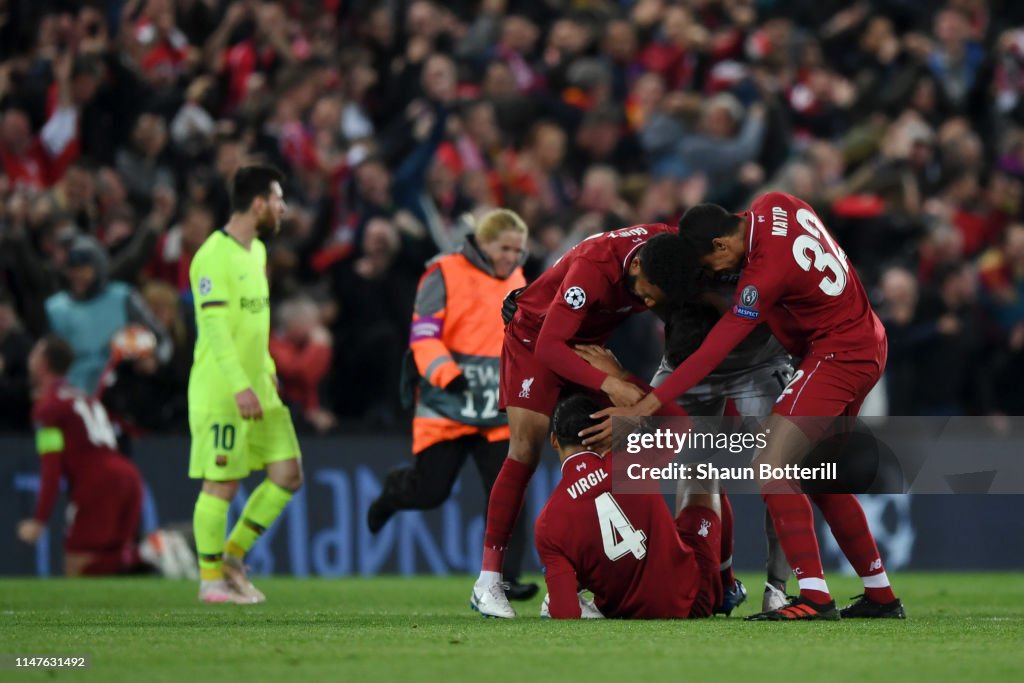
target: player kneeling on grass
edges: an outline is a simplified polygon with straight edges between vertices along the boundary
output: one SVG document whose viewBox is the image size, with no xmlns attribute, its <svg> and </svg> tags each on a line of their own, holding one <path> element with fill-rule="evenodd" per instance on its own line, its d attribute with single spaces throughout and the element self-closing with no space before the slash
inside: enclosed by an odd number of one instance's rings
<svg viewBox="0 0 1024 683">
<path fill-rule="evenodd" d="M 44 530 L 58 497 L 60 480 L 65 477 L 68 483 L 70 521 L 65 537 L 65 574 L 69 576 L 117 574 L 139 570 L 140 562 L 136 539 L 142 507 L 142 479 L 135 465 L 118 451 L 115 435 L 104 407 L 68 383 L 66 377 L 74 357 L 71 346 L 60 337 L 50 335 L 37 342 L 29 357 L 28 364 L 35 400 L 33 411 L 37 449 L 42 460 L 40 488 L 34 517 L 19 523 L 18 537 L 26 543 L 37 543 Z"/>
<path fill-rule="evenodd" d="M 591 590 L 599 613 L 612 618 L 699 618 L 711 616 L 723 597 L 720 569 L 722 534 L 720 495 L 701 492 L 684 496 L 678 516 L 674 520 L 663 498 L 657 494 L 612 495 L 612 455 L 601 456 L 580 445 L 579 431 L 597 423 L 592 417 L 599 405 L 588 395 L 578 394 L 561 401 L 554 411 L 552 442 L 561 460 L 562 478 L 536 521 L 535 540 L 549 590 L 548 611 L 552 618 L 596 617 L 589 604 L 577 596 L 580 586 Z"/>
<path fill-rule="evenodd" d="M 257 603 L 266 599 L 248 580 L 242 559 L 262 533 L 275 521 L 302 483 L 299 445 L 291 419 L 276 390 L 276 369 L 269 353 L 270 318 L 265 246 L 261 240 L 277 232 L 285 207 L 279 170 L 255 164 L 238 169 L 231 183 L 232 215 L 224 229 L 213 233 L 196 253 L 190 269 L 198 335 L 188 389 L 189 420 L 192 439 L 189 477 L 203 480 L 193 519 L 201 582 L 199 597 L 202 602 Z M 268 477 L 253 491 L 225 545 L 228 508 L 242 480 L 252 471 L 266 468 Z"/>
</svg>

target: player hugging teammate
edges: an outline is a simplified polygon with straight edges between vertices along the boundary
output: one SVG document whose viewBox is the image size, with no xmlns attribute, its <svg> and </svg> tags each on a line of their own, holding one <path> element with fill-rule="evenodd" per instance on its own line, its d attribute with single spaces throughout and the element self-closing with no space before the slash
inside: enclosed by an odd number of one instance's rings
<svg viewBox="0 0 1024 683">
<path fill-rule="evenodd" d="M 484 615 L 509 618 L 516 616 L 500 588 L 502 555 L 547 434 L 558 395 L 569 390 L 602 391 L 614 406 L 597 414 L 606 420 L 583 431 L 582 446 L 603 451 L 611 441 L 611 415 L 671 414 L 676 400 L 702 383 L 708 387 L 708 397 L 726 392 L 720 380 L 716 390 L 707 384 L 716 372 L 727 376 L 732 368 L 722 365 L 737 346 L 764 322 L 785 349 L 803 361 L 787 385 L 788 373 L 760 385 L 777 397 L 769 421 L 774 437 L 756 459 L 779 465 L 803 454 L 816 434 L 802 432 L 790 416 L 855 416 L 864 397 L 882 375 L 886 353 L 885 334 L 855 273 L 810 206 L 789 195 L 771 192 L 756 199 L 750 211 L 738 216 L 712 204 L 689 209 L 676 230 L 664 225 L 646 225 L 597 235 L 578 245 L 517 297 L 517 309 L 507 325 L 502 355 L 501 404 L 508 410 L 511 433 L 510 453 L 494 486 L 488 511 L 482 570 L 473 590 L 471 604 Z M 671 373 L 662 371 L 657 390 L 647 392 L 596 353 L 577 353 L 577 345 L 602 346 L 615 326 L 632 312 L 692 300 L 693 284 L 706 272 L 717 280 L 740 274 L 731 296 L 733 303 L 704 339 Z M 766 488 L 762 491 L 783 551 L 798 580 L 800 595 L 785 604 L 770 589 L 757 620 L 839 619 L 840 615 L 824 581 L 808 496 Z M 859 601 L 841 611 L 843 617 L 904 617 L 903 606 L 893 594 L 857 498 L 847 495 L 813 496 L 847 557 L 864 581 L 865 592 Z M 781 373 L 782 349 L 770 351 L 765 337 L 750 364 Z M 743 600 L 741 586 L 723 586 L 734 593 L 730 609 Z"/>
</svg>

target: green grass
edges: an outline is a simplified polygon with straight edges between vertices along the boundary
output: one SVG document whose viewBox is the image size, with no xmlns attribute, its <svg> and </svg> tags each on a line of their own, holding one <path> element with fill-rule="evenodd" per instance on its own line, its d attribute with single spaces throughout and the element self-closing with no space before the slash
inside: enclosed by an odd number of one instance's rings
<svg viewBox="0 0 1024 683">
<path fill-rule="evenodd" d="M 193 584 L 155 579 L 53 580 L 0 580 L 0 654 L 90 654 L 93 668 L 86 671 L 0 671 L 0 680 L 182 681 L 186 682 L 280 680 L 295 683 L 311 681 L 510 681 L 536 683 L 551 680 L 640 682 L 657 681 L 856 681 L 860 683 L 951 680 L 1015 681 L 1024 679 L 1024 574 L 901 574 L 894 581 L 911 617 L 905 622 L 747 623 L 735 618 L 694 621 L 627 622 L 619 621 L 554 622 L 537 618 L 539 598 L 518 607 L 521 617 L 514 621 L 484 620 L 467 608 L 472 578 L 301 580 L 281 578 L 257 582 L 270 598 L 268 604 L 250 607 L 198 605 Z M 835 595 L 846 596 L 861 592 L 856 579 L 832 578 Z M 761 597 L 754 591 L 741 613 L 749 614 Z M 748 586 L 758 586 L 757 576 L 748 575 Z"/>
</svg>

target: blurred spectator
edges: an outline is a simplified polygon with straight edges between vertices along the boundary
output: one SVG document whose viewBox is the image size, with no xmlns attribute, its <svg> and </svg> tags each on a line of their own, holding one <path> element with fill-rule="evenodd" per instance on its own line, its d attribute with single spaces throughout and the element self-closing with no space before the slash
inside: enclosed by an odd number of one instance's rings
<svg viewBox="0 0 1024 683">
<path fill-rule="evenodd" d="M 30 400 L 27 362 L 33 341 L 22 328 L 11 299 L 0 292 L 0 431 L 24 430 L 28 427 Z"/>
<path fill-rule="evenodd" d="M 163 157 L 167 138 L 166 124 L 160 116 L 152 113 L 144 113 L 137 119 L 132 132 L 132 144 L 130 148 L 121 150 L 116 156 L 116 166 L 127 187 L 130 201 L 137 211 L 144 213 L 150 209 L 152 192 L 172 190 L 175 184 L 172 170 L 164 161 Z"/>
<path fill-rule="evenodd" d="M 411 318 L 414 295 L 422 261 L 410 261 L 398 230 L 392 221 L 378 216 L 367 223 L 361 246 L 362 257 L 338 264 L 331 272 L 331 295 L 338 308 L 334 331 L 335 344 L 333 389 L 336 412 L 342 415 L 363 416 L 383 424 L 396 424 L 400 413 L 398 383 L 401 359 L 407 344 L 407 320 Z"/>
<path fill-rule="evenodd" d="M 214 229 L 214 218 L 210 208 L 201 204 L 191 204 L 184 212 L 181 221 L 159 235 L 150 260 L 145 271 L 148 276 L 170 284 L 183 296 L 189 295 L 190 289 L 188 273 L 194 254 Z"/>
<path fill-rule="evenodd" d="M 919 349 L 918 371 L 915 383 L 919 415 L 968 415 L 987 414 L 992 408 L 991 380 L 986 369 L 982 315 L 976 299 L 976 280 L 973 268 L 963 263 L 955 263 L 944 267 L 936 273 L 933 292 L 924 297 L 920 305 L 920 320 L 927 325 L 928 335 Z"/>
<path fill-rule="evenodd" d="M 279 324 L 270 340 L 270 352 L 276 364 L 281 396 L 296 415 L 298 424 L 307 425 L 319 433 L 327 432 L 335 426 L 337 421 L 331 412 L 320 406 L 320 388 L 329 370 L 333 351 L 333 342 L 330 334 L 322 324 L 318 306 L 311 299 L 293 299 L 282 303 L 278 312 Z"/>
<path fill-rule="evenodd" d="M 190 338 L 182 314 L 181 299 L 175 288 L 165 282 L 155 281 L 146 284 L 141 293 L 141 300 L 152 314 L 153 319 L 167 334 L 165 342 L 170 346 L 170 354 L 158 354 L 158 339 L 146 328 L 139 325 L 130 325 L 117 333 L 112 342 L 112 372 L 104 386 L 100 388 L 102 400 L 113 418 L 127 431 L 133 432 L 183 428 L 187 422 L 187 403 L 185 398 L 192 359 L 192 345 L 195 340 Z M 147 332 L 152 341 L 139 343 L 123 338 L 125 334 L 144 336 Z"/>
<path fill-rule="evenodd" d="M 886 328 L 889 345 L 889 353 L 885 374 L 888 408 L 889 414 L 897 416 L 916 416 L 920 393 L 918 386 L 918 352 L 934 331 L 931 326 L 919 321 L 917 310 L 919 295 L 917 281 L 913 273 L 903 268 L 895 267 L 887 270 L 882 274 L 880 282 L 881 305 L 879 309 L 879 316 Z"/>
<path fill-rule="evenodd" d="M 157 360 L 162 363 L 169 358 L 172 348 L 164 330 L 156 321 L 135 290 L 122 282 L 108 282 L 108 259 L 98 242 L 90 237 L 80 236 L 73 240 L 68 250 L 66 273 L 69 285 L 67 289 L 47 298 L 45 305 L 50 327 L 55 333 L 68 340 L 74 351 L 75 359 L 68 373 L 68 382 L 90 395 L 97 390 L 100 377 L 110 357 L 110 341 L 115 333 L 129 323 L 143 324 L 158 336 Z"/>
</svg>

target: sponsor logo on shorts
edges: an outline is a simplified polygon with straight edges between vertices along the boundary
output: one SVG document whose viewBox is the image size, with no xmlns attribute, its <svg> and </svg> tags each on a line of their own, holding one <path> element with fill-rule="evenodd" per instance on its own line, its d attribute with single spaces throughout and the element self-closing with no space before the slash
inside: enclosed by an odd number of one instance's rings
<svg viewBox="0 0 1024 683">
<path fill-rule="evenodd" d="M 530 392 L 535 378 L 531 377 L 523 380 L 521 386 L 521 390 L 519 394 L 519 398 L 530 398 Z"/>
<path fill-rule="evenodd" d="M 571 286 L 564 294 L 564 299 L 569 306 L 574 310 L 578 310 L 586 304 L 586 299 L 587 299 L 585 291 L 580 286 Z"/>
<path fill-rule="evenodd" d="M 226 467 L 228 463 L 228 456 L 225 454 L 218 454 L 215 458 L 215 463 L 217 467 Z"/>
<path fill-rule="evenodd" d="M 709 530 L 711 526 L 711 522 L 706 519 L 702 519 L 700 523 L 700 528 L 697 532 L 699 536 L 706 538 L 709 534 Z"/>
</svg>

